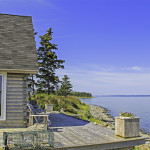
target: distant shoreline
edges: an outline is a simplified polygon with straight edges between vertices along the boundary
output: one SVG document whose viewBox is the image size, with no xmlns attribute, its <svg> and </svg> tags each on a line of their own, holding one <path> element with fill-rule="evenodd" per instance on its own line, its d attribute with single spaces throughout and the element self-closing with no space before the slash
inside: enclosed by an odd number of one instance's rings
<svg viewBox="0 0 150 150">
<path fill-rule="evenodd" d="M 93 96 L 96 97 L 150 97 L 150 95 L 96 95 L 98 96 Z"/>
<path fill-rule="evenodd" d="M 86 99 L 90 98 L 88 99 L 93 98 L 97 98 L 95 97 L 77 97 L 77 98 L 81 99 L 80 98 L 85 99 L 88 98 Z"/>
</svg>

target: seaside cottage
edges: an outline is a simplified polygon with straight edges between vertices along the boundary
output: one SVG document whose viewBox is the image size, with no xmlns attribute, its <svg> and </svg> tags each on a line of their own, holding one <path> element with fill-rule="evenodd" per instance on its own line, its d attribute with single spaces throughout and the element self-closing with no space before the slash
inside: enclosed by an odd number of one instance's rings
<svg viewBox="0 0 150 150">
<path fill-rule="evenodd" d="M 0 128 L 12 128 L 27 127 L 27 118 L 26 113 L 27 105 L 26 107 L 27 100 L 26 102 L 27 96 L 27 84 L 26 80 L 28 75 L 33 74 L 37 74 L 38 72 L 38 64 L 36 50 L 35 42 L 34 33 L 32 22 L 32 18 L 29 16 L 10 15 L 6 14 L 0 14 Z"/>
<path fill-rule="evenodd" d="M 0 14 L 0 128 L 27 128 L 27 77 L 31 74 L 38 74 L 38 64 L 35 44 L 34 33 L 32 22 L 32 18 L 28 16 L 20 16 L 16 15 Z M 115 136 L 115 132 L 107 128 L 101 126 L 95 125 L 89 122 L 62 114 L 57 113 L 53 113 L 51 116 L 51 120 L 53 123 L 53 127 L 59 127 L 63 128 L 62 132 L 54 132 L 54 142 L 51 142 L 56 149 L 64 149 L 68 150 L 72 149 L 76 150 L 80 149 L 84 150 L 88 150 L 92 149 L 99 150 L 99 149 L 106 150 L 112 149 L 117 150 L 133 150 L 135 145 L 140 145 L 145 143 L 145 138 L 141 137 L 132 138 L 126 139 Z M 8 146 L 6 135 L 4 141 L 5 146 Z M 16 137 L 13 141 L 17 142 Z M 45 140 L 47 140 L 47 136 L 45 136 Z M 36 142 L 31 140 L 30 140 L 30 142 Z M 11 145 L 13 145 L 10 139 Z M 1 135 L 1 139 L 3 139 Z M 23 135 L 22 140 L 23 142 Z M 51 109 L 48 110 L 51 111 Z"/>
</svg>

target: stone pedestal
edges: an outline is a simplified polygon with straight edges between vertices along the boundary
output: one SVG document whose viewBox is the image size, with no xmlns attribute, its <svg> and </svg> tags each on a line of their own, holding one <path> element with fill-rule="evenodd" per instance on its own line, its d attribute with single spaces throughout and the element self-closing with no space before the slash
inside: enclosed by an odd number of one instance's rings
<svg viewBox="0 0 150 150">
<path fill-rule="evenodd" d="M 139 135 L 139 117 L 115 117 L 115 135 L 117 135 L 125 138 L 132 137 L 138 137 Z"/>
<path fill-rule="evenodd" d="M 48 113 L 52 111 L 53 111 L 53 104 L 45 104 L 46 113 Z"/>
</svg>

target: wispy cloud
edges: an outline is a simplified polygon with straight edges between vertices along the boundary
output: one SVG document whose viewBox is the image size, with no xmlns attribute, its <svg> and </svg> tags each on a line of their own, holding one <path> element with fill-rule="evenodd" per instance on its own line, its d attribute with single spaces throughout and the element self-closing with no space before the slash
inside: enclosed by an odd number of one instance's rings
<svg viewBox="0 0 150 150">
<path fill-rule="evenodd" d="M 136 71 L 142 71 L 146 69 L 147 68 L 142 68 L 138 66 L 131 66 L 133 67 L 123 68 L 121 69 L 123 70 Z"/>
<path fill-rule="evenodd" d="M 132 69 L 131 70 L 141 71 L 143 69 L 141 67 L 135 66 L 130 68 Z"/>
<path fill-rule="evenodd" d="M 63 70 L 59 70 L 58 73 L 61 77 L 65 74 L 67 74 L 71 79 L 71 81 L 74 87 L 74 90 L 92 92 L 93 94 L 97 94 L 101 95 L 106 94 L 150 94 L 150 68 L 147 68 L 147 69 L 139 67 L 141 69 L 136 68 L 130 69 L 124 68 L 124 72 L 122 72 L 122 68 L 115 68 L 114 66 L 114 70 L 112 69 L 97 69 L 89 68 L 71 67 L 65 67 L 67 68 Z"/>
</svg>

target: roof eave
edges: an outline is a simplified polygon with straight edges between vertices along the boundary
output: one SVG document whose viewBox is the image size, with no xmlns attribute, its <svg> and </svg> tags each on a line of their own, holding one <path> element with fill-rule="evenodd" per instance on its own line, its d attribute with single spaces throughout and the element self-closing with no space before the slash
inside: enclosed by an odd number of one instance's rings
<svg viewBox="0 0 150 150">
<path fill-rule="evenodd" d="M 39 70 L 27 70 L 13 69 L 0 69 L 0 72 L 15 73 L 19 73 L 30 74 L 38 74 Z"/>
</svg>

